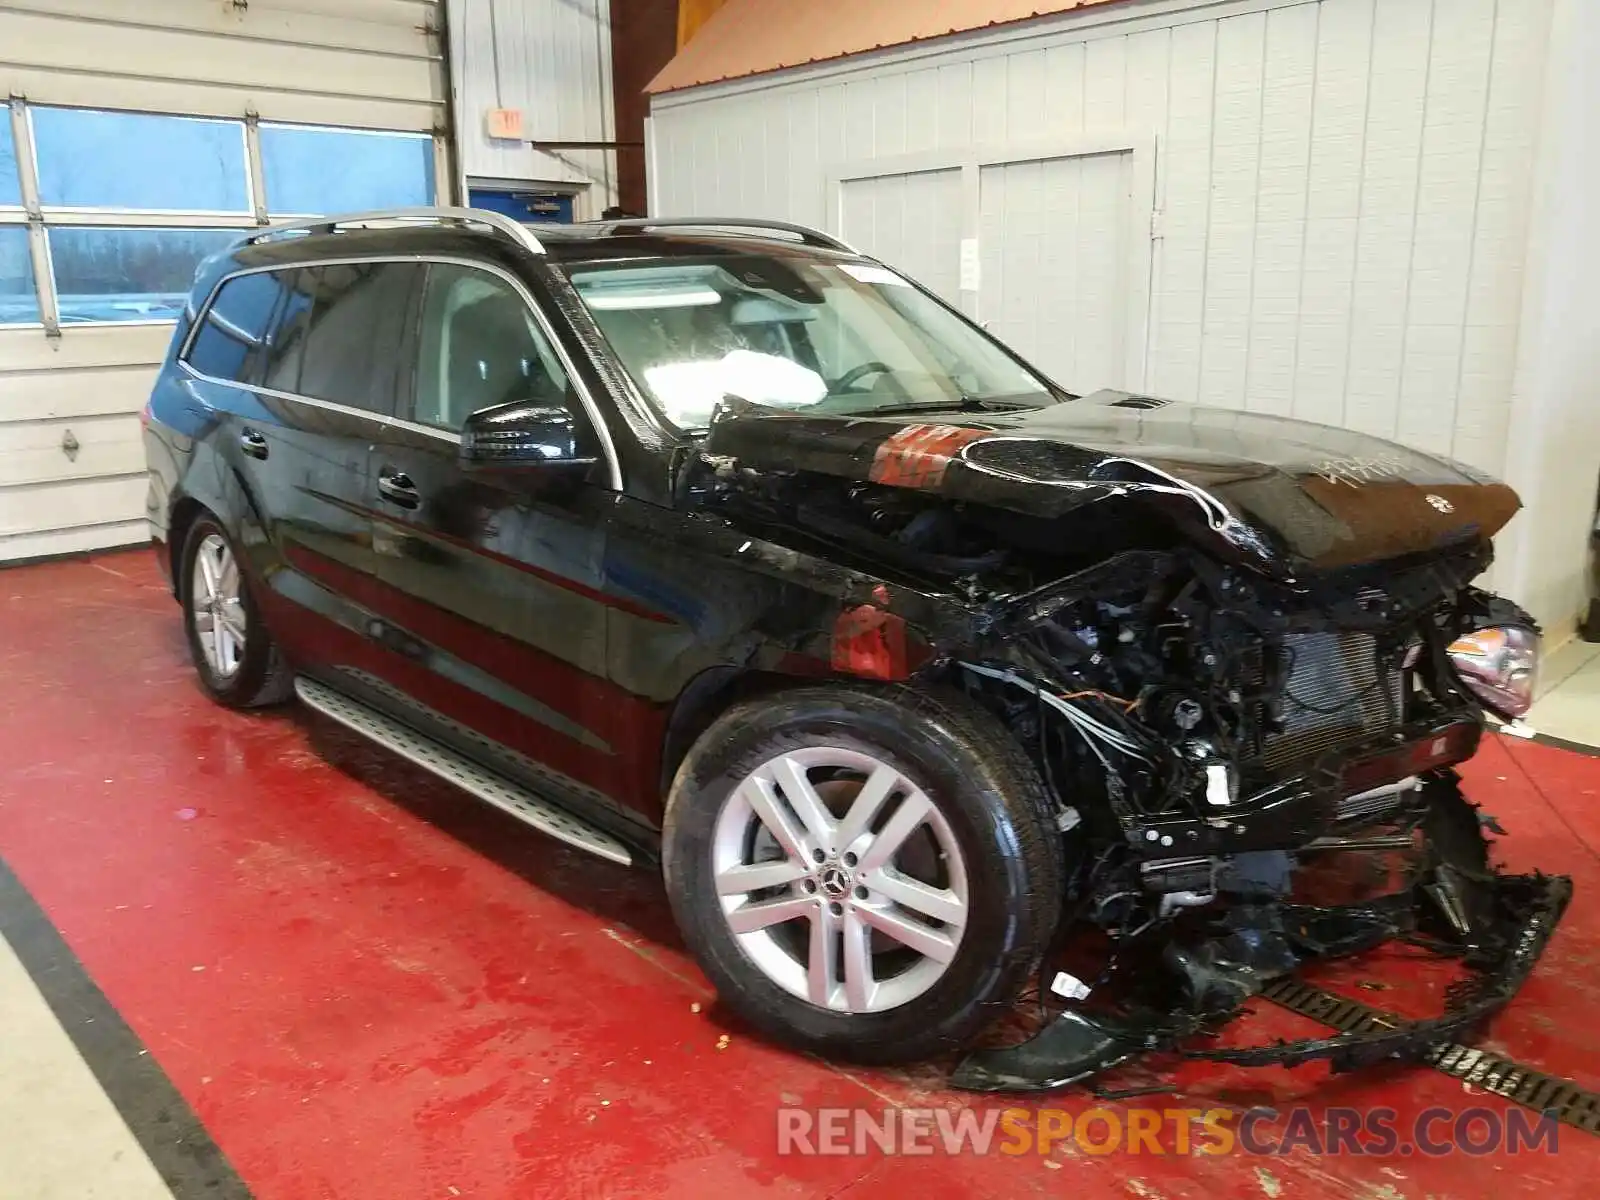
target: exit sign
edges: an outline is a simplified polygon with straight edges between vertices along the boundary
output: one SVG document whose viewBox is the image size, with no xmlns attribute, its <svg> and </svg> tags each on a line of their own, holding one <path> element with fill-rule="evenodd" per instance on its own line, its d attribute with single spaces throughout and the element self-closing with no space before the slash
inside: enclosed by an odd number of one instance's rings
<svg viewBox="0 0 1600 1200">
<path fill-rule="evenodd" d="M 486 127 L 488 136 L 495 139 L 522 140 L 522 111 L 518 109 L 494 108 L 486 111 Z"/>
</svg>

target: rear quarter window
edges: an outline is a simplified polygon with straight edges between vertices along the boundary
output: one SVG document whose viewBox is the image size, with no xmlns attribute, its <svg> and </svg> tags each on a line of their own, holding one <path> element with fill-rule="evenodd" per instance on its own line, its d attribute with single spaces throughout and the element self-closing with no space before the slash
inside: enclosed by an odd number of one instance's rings
<svg viewBox="0 0 1600 1200">
<path fill-rule="evenodd" d="M 283 282 L 277 271 L 238 276 L 225 282 L 204 316 L 189 347 L 186 360 L 196 371 L 216 379 L 244 383 L 252 382 L 257 375 L 267 347 L 267 334 L 284 290 Z"/>
</svg>

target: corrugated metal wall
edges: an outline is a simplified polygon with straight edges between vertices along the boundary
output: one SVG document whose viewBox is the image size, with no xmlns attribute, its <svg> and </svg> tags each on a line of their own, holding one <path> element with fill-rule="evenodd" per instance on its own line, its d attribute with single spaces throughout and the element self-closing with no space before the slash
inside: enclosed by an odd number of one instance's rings
<svg viewBox="0 0 1600 1200">
<path fill-rule="evenodd" d="M 524 138 L 545 141 L 610 141 L 616 138 L 611 73 L 611 26 L 608 0 L 449 0 L 448 7 L 459 112 L 462 165 L 470 178 L 579 185 L 575 218 L 590 220 L 618 201 L 616 152 L 605 150 L 538 151 L 527 144 L 488 137 L 485 115 L 491 108 L 521 109 Z"/>
<path fill-rule="evenodd" d="M 247 5 L 169 0 L 14 0 L 0 11 L 0 95 L 24 96 L 30 106 L 67 106 L 241 118 L 430 133 L 444 124 L 444 78 L 436 33 L 441 14 L 433 0 L 253 0 Z M 145 471 L 138 415 L 171 335 L 170 322 L 68 326 L 55 338 L 37 326 L 0 328 L 0 560 L 128 544 L 144 538 Z M 79 448 L 70 457 L 62 448 L 68 431 Z"/>
<path fill-rule="evenodd" d="M 1007 148 L 1080 138 L 1155 139 L 1154 218 L 1138 236 L 1149 239 L 1148 332 L 1142 331 L 1145 384 L 1155 394 L 1309 418 L 1387 435 L 1497 471 L 1505 465 L 1532 174 L 1542 99 L 1550 0 L 1261 0 L 1223 5 L 1110 6 L 1039 23 L 1026 35 L 972 35 L 841 64 L 656 97 L 652 112 L 654 212 L 758 214 L 838 227 L 840 176 L 962 159 L 974 145 L 1004 160 Z M 1046 318 L 1011 330 L 1024 352 L 1045 357 L 1060 332 Z M 966 302 L 987 320 L 991 303 L 982 288 Z M 1011 297 L 1030 288 L 1013 274 L 1004 287 Z M 965 236 L 980 236 L 976 214 L 969 211 Z M 1137 383 L 1130 370 L 1098 383 Z M 873 249 L 873 234 L 844 230 Z"/>
</svg>

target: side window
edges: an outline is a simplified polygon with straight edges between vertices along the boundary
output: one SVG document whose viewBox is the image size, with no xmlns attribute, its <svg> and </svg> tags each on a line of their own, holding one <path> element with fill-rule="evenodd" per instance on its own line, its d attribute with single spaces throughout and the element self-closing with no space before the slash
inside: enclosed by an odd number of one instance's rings
<svg viewBox="0 0 1600 1200">
<path fill-rule="evenodd" d="M 326 265 L 317 269 L 317 283 L 302 356 L 298 392 L 306 396 L 389 415 L 395 412 L 396 369 L 408 306 L 420 268 L 410 263 L 376 262 Z"/>
<path fill-rule="evenodd" d="M 287 294 L 267 338 L 262 384 L 267 388 L 292 393 L 298 392 L 302 357 L 311 313 L 313 292 L 316 286 L 317 268 L 303 268 L 278 274 Z"/>
<path fill-rule="evenodd" d="M 264 272 L 239 276 L 224 283 L 201 322 L 189 349 L 187 360 L 194 369 L 213 378 L 244 383 L 253 382 L 258 372 L 265 347 L 265 337 L 283 292 L 281 280 L 276 273 Z"/>
<path fill-rule="evenodd" d="M 505 280 L 483 269 L 438 263 L 429 268 L 422 309 L 414 410 L 416 422 L 450 430 L 460 430 L 467 416 L 485 407 L 519 401 L 558 406 L 568 405 L 568 378 L 520 292 Z"/>
</svg>

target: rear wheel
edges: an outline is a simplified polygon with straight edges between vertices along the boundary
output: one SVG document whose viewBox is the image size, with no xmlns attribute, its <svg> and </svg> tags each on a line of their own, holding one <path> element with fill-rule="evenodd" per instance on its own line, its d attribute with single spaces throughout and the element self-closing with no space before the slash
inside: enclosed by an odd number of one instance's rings
<svg viewBox="0 0 1600 1200">
<path fill-rule="evenodd" d="M 219 524 L 207 515 L 195 520 L 186 539 L 180 575 L 186 627 L 192 657 L 202 686 L 215 700 L 234 708 L 260 707 L 286 700 L 292 689 L 292 675 L 280 655 L 255 604 L 234 545 Z"/>
<path fill-rule="evenodd" d="M 726 1002 L 767 1034 L 817 1053 L 872 1062 L 906 1061 L 958 1047 L 1011 1003 L 1042 951 L 1059 915 L 1062 882 L 1058 839 L 1038 776 L 1007 731 L 989 714 L 957 694 L 845 686 L 806 688 L 738 706 L 717 721 L 693 747 L 673 783 L 665 823 L 663 856 L 669 894 L 684 935 Z"/>
</svg>

